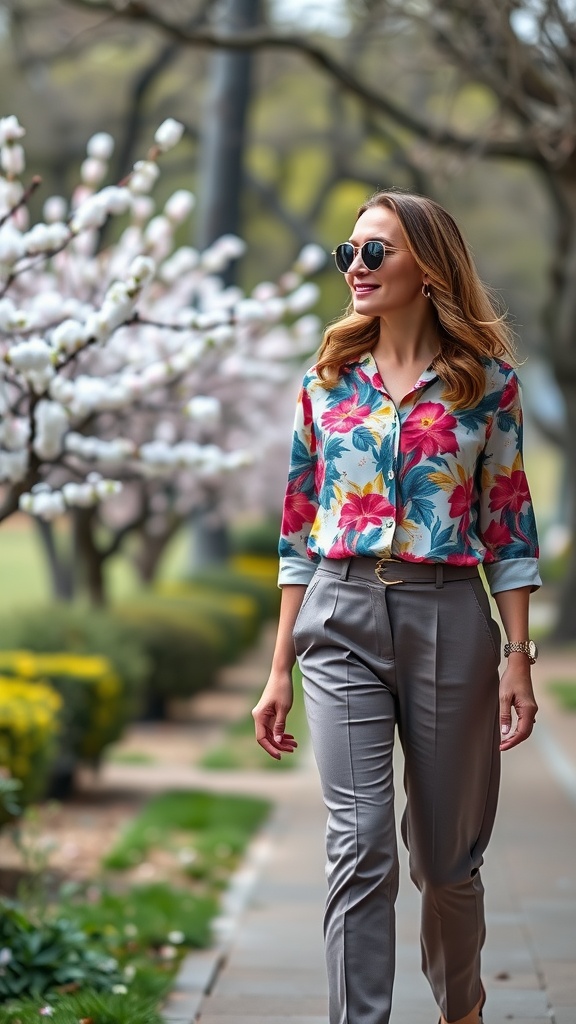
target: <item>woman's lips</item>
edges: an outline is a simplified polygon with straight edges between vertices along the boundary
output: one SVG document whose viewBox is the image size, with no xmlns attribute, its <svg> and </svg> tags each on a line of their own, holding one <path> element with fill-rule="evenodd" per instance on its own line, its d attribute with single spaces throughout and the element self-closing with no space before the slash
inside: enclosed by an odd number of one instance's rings
<svg viewBox="0 0 576 1024">
<path fill-rule="evenodd" d="M 361 284 L 363 285 L 358 284 L 354 286 L 354 291 L 355 295 L 359 296 L 366 295 L 378 288 L 378 285 Z"/>
</svg>

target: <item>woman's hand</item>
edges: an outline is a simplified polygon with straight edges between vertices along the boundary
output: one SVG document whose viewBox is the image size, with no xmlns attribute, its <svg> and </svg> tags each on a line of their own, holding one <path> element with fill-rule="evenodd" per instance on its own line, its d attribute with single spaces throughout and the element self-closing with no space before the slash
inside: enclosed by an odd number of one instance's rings
<svg viewBox="0 0 576 1024">
<path fill-rule="evenodd" d="M 280 761 L 282 753 L 292 753 L 298 745 L 293 736 L 285 732 L 287 716 L 292 706 L 293 700 L 293 689 L 291 671 L 277 672 L 273 671 L 259 701 L 252 712 L 255 724 L 256 740 L 269 755 Z"/>
<path fill-rule="evenodd" d="M 502 739 L 500 746 L 501 751 L 509 749 L 519 744 L 529 737 L 532 731 L 538 707 L 534 695 L 530 672 L 530 664 L 526 655 L 519 653 L 512 653 L 509 658 L 508 666 L 501 677 L 499 690 L 500 700 L 500 724 Z M 515 709 L 517 720 L 514 730 L 511 732 L 512 722 L 511 708 Z"/>
</svg>

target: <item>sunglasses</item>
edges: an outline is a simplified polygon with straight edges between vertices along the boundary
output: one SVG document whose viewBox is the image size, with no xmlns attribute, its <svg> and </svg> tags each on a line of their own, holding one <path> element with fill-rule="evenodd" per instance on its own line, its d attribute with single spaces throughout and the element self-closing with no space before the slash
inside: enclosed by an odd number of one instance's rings
<svg viewBox="0 0 576 1024">
<path fill-rule="evenodd" d="M 362 261 L 368 270 L 375 271 L 382 265 L 386 254 L 385 244 L 379 240 L 368 240 L 361 247 L 356 247 L 350 242 L 340 243 L 333 252 L 337 269 L 344 274 L 348 272 L 358 252 L 360 252 Z M 392 251 L 409 251 L 394 247 Z"/>
</svg>

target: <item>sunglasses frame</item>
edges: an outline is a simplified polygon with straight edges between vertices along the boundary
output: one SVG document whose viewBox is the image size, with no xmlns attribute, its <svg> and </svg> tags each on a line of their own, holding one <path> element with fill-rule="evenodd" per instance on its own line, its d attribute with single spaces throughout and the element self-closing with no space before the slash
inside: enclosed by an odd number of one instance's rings
<svg viewBox="0 0 576 1024">
<path fill-rule="evenodd" d="M 349 241 L 338 244 L 332 252 L 338 271 L 343 274 L 347 274 L 358 253 L 360 253 L 362 261 L 367 270 L 373 271 L 378 270 L 384 262 L 386 256 L 387 250 L 386 244 L 380 239 L 369 239 L 360 246 L 355 246 Z M 382 256 L 376 264 L 371 266 L 366 260 L 364 252 L 367 246 L 376 244 L 382 248 Z M 342 269 L 338 261 L 340 257 L 340 251 L 345 247 L 350 247 L 353 252 L 352 258 L 346 269 Z M 389 250 L 395 252 L 407 252 L 410 250 L 404 249 L 400 249 L 393 246 L 388 246 Z"/>
</svg>

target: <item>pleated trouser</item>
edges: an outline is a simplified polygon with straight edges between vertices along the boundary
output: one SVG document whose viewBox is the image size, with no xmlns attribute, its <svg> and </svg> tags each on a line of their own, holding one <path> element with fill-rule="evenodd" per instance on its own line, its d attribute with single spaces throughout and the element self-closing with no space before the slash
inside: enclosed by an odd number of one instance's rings
<svg viewBox="0 0 576 1024">
<path fill-rule="evenodd" d="M 479 871 L 494 822 L 499 782 L 498 670 L 500 639 L 480 577 L 437 583 L 404 582 L 389 587 L 366 575 L 367 559 L 322 562 L 306 592 L 293 634 L 303 678 L 307 716 L 327 810 L 327 895 L 325 930 L 330 1024 L 389 1024 L 395 962 L 395 902 L 398 886 L 398 858 L 394 816 L 393 747 L 396 726 L 403 749 L 406 803 L 401 832 L 409 853 L 410 874 L 421 893 L 421 933 L 422 967 L 445 1019 L 452 1022 L 467 1014 L 480 998 L 480 955 L 485 936 L 483 889 Z"/>
</svg>

